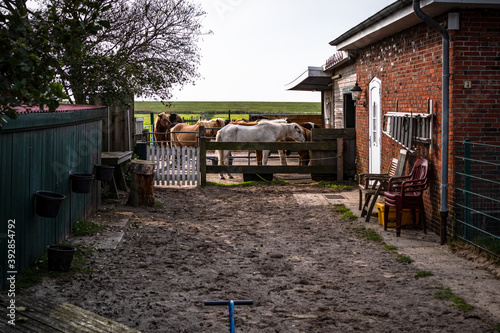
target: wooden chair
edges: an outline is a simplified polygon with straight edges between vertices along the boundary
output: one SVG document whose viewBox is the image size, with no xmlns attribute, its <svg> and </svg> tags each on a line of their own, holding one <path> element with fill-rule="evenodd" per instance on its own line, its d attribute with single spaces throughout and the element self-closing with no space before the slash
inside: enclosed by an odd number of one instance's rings
<svg viewBox="0 0 500 333">
<path fill-rule="evenodd" d="M 390 178 L 388 184 L 388 190 L 384 193 L 385 199 L 384 220 L 388 221 L 390 207 L 396 208 L 396 236 L 399 237 L 401 232 L 401 223 L 403 211 L 405 209 L 412 209 L 412 221 L 415 225 L 415 209 L 419 209 L 420 221 L 423 227 L 424 233 L 426 233 L 426 220 L 423 199 L 423 192 L 428 188 L 428 173 L 429 163 L 427 159 L 418 159 L 415 163 L 410 174 L 405 176 L 395 177 Z M 387 230 L 387 223 L 385 223 L 385 230 Z"/>
<path fill-rule="evenodd" d="M 388 189 L 388 181 L 391 177 L 398 176 L 402 176 L 404 172 L 406 164 L 408 151 L 405 149 L 401 149 L 399 154 L 398 159 L 394 158 L 389 167 L 387 173 L 379 174 L 358 174 L 359 202 L 359 208 L 361 211 L 361 217 L 366 216 L 365 221 L 369 221 L 377 200 L 379 196 L 383 196 L 385 191 Z M 362 206 L 363 195 L 365 202 Z"/>
<path fill-rule="evenodd" d="M 374 180 L 370 177 L 375 177 L 388 176 L 389 178 L 395 176 L 395 172 L 397 167 L 398 160 L 397 158 L 393 158 L 386 173 L 380 174 L 373 174 L 367 173 L 358 175 L 359 203 L 359 210 L 362 210 L 363 195 L 366 203 L 368 195 L 376 193 L 373 188 L 373 184 L 370 184 L 370 180 Z"/>
</svg>

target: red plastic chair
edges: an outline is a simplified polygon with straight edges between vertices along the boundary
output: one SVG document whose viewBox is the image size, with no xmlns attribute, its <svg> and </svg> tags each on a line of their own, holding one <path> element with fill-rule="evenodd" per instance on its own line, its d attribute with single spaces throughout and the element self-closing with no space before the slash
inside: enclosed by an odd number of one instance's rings
<svg viewBox="0 0 500 333">
<path fill-rule="evenodd" d="M 406 176 L 395 177 L 389 178 L 388 191 L 384 192 L 385 198 L 384 221 L 388 221 L 390 207 L 396 208 L 396 236 L 399 237 L 401 232 L 401 225 L 403 209 L 412 209 L 412 220 L 415 225 L 415 209 L 419 209 L 419 217 L 423 227 L 424 233 L 426 233 L 426 220 L 423 199 L 423 192 L 428 188 L 428 171 L 429 163 L 427 159 L 418 159 L 415 163 L 410 174 Z M 387 223 L 385 223 L 385 230 L 387 230 Z"/>
</svg>

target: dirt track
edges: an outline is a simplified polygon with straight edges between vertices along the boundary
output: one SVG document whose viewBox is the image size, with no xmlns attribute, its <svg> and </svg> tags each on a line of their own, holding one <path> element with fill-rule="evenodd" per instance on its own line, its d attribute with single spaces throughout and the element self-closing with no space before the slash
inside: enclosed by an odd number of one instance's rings
<svg viewBox="0 0 500 333">
<path fill-rule="evenodd" d="M 88 262 L 93 274 L 79 274 L 70 282 L 47 281 L 24 292 L 39 297 L 59 298 L 144 332 L 228 332 L 227 307 L 204 307 L 203 300 L 252 299 L 255 305 L 236 307 L 236 332 L 494 332 L 500 318 L 489 311 L 495 300 L 466 312 L 447 301 L 434 298 L 437 286 L 449 287 L 439 270 L 433 270 L 433 276 L 415 279 L 419 265 L 396 262 L 396 254 L 356 233 L 362 227 L 379 227 L 365 222 L 344 220 L 328 205 L 299 205 L 294 194 L 332 194 L 332 190 L 304 184 L 298 185 L 225 188 L 221 187 L 189 188 L 156 188 L 156 199 L 163 204 L 162 208 L 133 208 L 121 205 L 106 205 L 97 220 L 107 225 L 117 218 L 116 211 L 134 212 L 125 228 L 108 227 L 125 231 L 125 237 L 115 250 L 97 250 Z M 479 276 L 488 276 L 487 272 L 478 269 Z M 468 300 L 467 295 L 456 292 L 460 296 Z"/>
</svg>

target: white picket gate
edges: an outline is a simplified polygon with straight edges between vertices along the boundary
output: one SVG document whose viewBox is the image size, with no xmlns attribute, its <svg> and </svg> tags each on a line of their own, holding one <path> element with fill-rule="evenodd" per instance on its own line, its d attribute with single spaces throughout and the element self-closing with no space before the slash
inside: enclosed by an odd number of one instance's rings
<svg viewBox="0 0 500 333">
<path fill-rule="evenodd" d="M 157 163 L 157 166 L 155 170 L 155 181 L 156 185 L 199 185 L 201 181 L 200 168 L 200 152 L 198 147 L 181 147 L 177 148 L 163 147 L 147 147 L 147 160 Z"/>
</svg>

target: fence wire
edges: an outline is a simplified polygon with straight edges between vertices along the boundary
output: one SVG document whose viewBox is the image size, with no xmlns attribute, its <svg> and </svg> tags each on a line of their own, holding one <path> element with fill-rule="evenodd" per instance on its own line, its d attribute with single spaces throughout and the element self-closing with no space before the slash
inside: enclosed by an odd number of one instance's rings
<svg viewBox="0 0 500 333">
<path fill-rule="evenodd" d="M 454 195 L 455 209 L 455 235 L 460 238 L 500 258 L 500 146 L 467 141 L 456 142 L 455 167 L 456 186 Z"/>
</svg>

